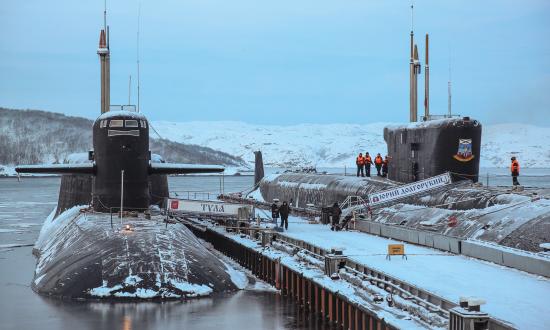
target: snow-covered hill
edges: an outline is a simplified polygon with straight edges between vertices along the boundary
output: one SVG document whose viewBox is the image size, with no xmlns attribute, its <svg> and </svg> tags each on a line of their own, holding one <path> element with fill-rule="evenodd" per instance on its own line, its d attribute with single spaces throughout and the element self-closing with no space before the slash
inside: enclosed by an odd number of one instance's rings
<svg viewBox="0 0 550 330">
<path fill-rule="evenodd" d="M 263 151 L 265 165 L 273 167 L 292 167 L 301 166 L 336 167 L 353 166 L 357 152 L 386 153 L 386 145 L 383 139 L 383 127 L 390 123 L 376 123 L 363 125 L 345 124 L 303 124 L 291 126 L 256 125 L 239 122 L 163 122 L 153 122 L 153 127 L 167 140 L 153 139 L 150 144 L 153 152 L 163 154 L 168 161 L 179 162 L 224 164 L 228 166 L 242 167 L 243 159 L 251 165 L 254 159 L 253 150 Z M 0 108 L 0 164 L 30 163 L 62 161 L 68 153 L 87 151 L 91 144 L 91 121 L 87 119 L 40 111 L 14 111 Z M 481 167 L 507 167 L 512 154 L 517 155 L 523 167 L 539 167 L 550 168 L 550 128 L 521 124 L 483 125 Z M 10 172 L 8 167 L 1 172 Z M 153 138 L 157 138 L 156 134 L 151 133 Z"/>
<path fill-rule="evenodd" d="M 69 154 L 77 152 L 86 152 L 92 147 L 92 120 L 78 117 L 71 117 L 56 113 L 34 110 L 13 110 L 0 108 L 0 164 L 6 165 L 48 163 L 63 163 Z M 173 141 L 158 139 L 154 135 L 150 142 L 151 152 L 162 155 L 168 162 L 219 164 L 235 167 L 240 167 L 245 164 L 243 160 L 226 153 L 200 146 L 178 143 Z M 7 173 L 12 173 L 12 166 L 6 166 L 6 169 L 0 168 L 0 175 Z"/>
<path fill-rule="evenodd" d="M 386 153 L 386 145 L 383 139 L 383 127 L 388 123 L 376 123 L 364 125 L 342 124 L 319 125 L 315 124 L 303 124 L 291 126 L 254 125 L 241 122 L 169 122 L 161 121 L 152 123 L 164 138 L 183 143 L 195 144 L 223 151 L 235 156 L 239 156 L 251 163 L 254 158 L 253 151 L 258 150 L 263 151 L 265 165 L 290 167 L 294 166 L 315 165 L 319 167 L 334 167 L 353 166 L 357 152 Z M 523 167 L 550 167 L 550 128 L 521 124 L 483 125 L 482 142 L 481 167 L 508 167 L 511 154 L 517 155 Z"/>
</svg>

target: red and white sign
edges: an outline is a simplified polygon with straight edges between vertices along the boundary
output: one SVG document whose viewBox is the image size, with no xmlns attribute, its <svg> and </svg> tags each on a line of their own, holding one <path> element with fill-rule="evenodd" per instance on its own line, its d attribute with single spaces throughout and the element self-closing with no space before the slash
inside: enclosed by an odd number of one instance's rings
<svg viewBox="0 0 550 330">
<path fill-rule="evenodd" d="M 238 216 L 239 212 L 239 209 L 244 207 L 251 209 L 251 205 L 239 204 L 230 204 L 222 202 L 216 201 L 202 201 L 192 200 L 172 199 L 168 199 L 167 204 L 170 211 L 177 211 L 198 213 L 231 215 Z"/>
</svg>

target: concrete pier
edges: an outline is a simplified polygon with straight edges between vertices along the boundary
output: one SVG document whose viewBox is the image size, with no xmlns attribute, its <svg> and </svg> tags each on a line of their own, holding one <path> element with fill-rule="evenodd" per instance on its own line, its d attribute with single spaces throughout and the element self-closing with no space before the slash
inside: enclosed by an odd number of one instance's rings
<svg viewBox="0 0 550 330">
<path fill-rule="evenodd" d="M 326 226 L 309 224 L 304 220 L 292 217 L 288 232 L 277 234 L 272 244 L 264 245 L 254 239 L 260 229 L 243 227 L 237 232 L 226 232 L 222 226 L 210 224 L 206 220 L 187 224 L 196 235 L 213 244 L 215 248 L 252 270 L 254 274 L 280 289 L 282 294 L 291 296 L 305 309 L 329 322 L 334 322 L 346 329 L 370 329 L 368 323 L 376 328 L 409 328 L 428 327 L 422 323 L 431 320 L 430 327 L 437 327 L 436 323 L 458 305 L 458 299 L 461 294 L 480 296 L 489 302 L 482 309 L 492 315 L 489 329 L 542 328 L 549 320 L 535 306 L 541 302 L 550 288 L 548 280 L 498 266 L 451 254 L 443 254 L 421 247 L 405 246 L 410 259 L 386 261 L 384 257 L 386 244 L 397 242 L 357 232 L 331 232 Z M 350 256 L 343 273 L 338 274 L 339 280 L 332 279 L 324 275 L 322 271 L 313 271 L 316 265 L 322 268 L 320 260 L 328 254 L 331 246 L 341 245 Z M 393 310 L 384 301 L 376 303 L 371 300 L 375 295 L 387 296 L 392 291 L 397 306 L 404 307 L 402 299 L 412 304 L 406 309 L 410 311 L 419 304 L 431 311 L 419 318 L 399 316 L 399 308 Z M 515 304 L 510 304 L 505 296 L 514 297 Z M 505 284 L 509 281 L 517 284 L 512 288 Z M 366 294 L 357 294 L 366 288 Z M 348 288 L 344 283 L 352 283 Z M 363 327 L 363 319 L 367 325 Z"/>
</svg>

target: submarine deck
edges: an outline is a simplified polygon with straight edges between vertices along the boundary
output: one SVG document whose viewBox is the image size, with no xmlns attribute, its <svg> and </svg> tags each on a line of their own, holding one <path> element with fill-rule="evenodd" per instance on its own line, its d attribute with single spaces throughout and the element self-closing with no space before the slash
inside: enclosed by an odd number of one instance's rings
<svg viewBox="0 0 550 330">
<path fill-rule="evenodd" d="M 237 289 L 231 278 L 231 269 L 206 249 L 186 227 L 178 223 L 164 223 L 165 217 L 161 215 L 152 215 L 149 220 L 141 213 L 120 219 L 107 213 L 92 212 L 84 206 L 76 206 L 64 212 L 57 218 L 53 218 L 53 212 L 45 222 L 35 248 L 38 257 L 33 288 L 36 292 L 46 295 L 67 298 L 120 298 L 171 299 L 190 298 L 207 295 L 213 292 L 232 291 Z"/>
<path fill-rule="evenodd" d="M 325 225 L 310 224 L 303 218 L 289 217 L 289 230 L 281 234 L 328 250 L 336 246 L 345 248 L 344 254 L 357 263 L 366 265 L 434 293 L 456 303 L 461 296 L 475 296 L 486 300 L 487 304 L 481 308 L 493 316 L 512 323 L 521 329 L 548 329 L 550 325 L 550 313 L 548 313 L 547 300 L 550 295 L 550 279 L 460 255 L 456 255 L 420 246 L 406 244 L 405 251 L 408 256 L 407 261 L 396 256 L 390 261 L 386 260 L 387 245 L 401 242 L 360 232 L 343 231 L 335 232 Z"/>
</svg>

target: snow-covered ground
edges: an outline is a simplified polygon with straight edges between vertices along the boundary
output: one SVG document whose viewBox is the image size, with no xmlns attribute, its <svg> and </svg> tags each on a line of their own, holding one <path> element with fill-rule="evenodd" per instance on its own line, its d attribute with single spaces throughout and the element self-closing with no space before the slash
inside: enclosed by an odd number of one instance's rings
<svg viewBox="0 0 550 330">
<path fill-rule="evenodd" d="M 254 159 L 253 151 L 262 150 L 266 166 L 279 167 L 314 165 L 318 167 L 337 167 L 352 166 L 357 153 L 368 151 L 372 154 L 378 153 L 385 154 L 387 149 L 383 136 L 383 128 L 389 123 L 375 123 L 362 125 L 346 124 L 302 124 L 290 126 L 256 125 L 239 122 L 207 121 L 183 122 L 173 122 L 160 121 L 152 123 L 163 137 L 177 142 L 195 144 L 223 151 L 242 158 L 252 163 Z M 517 155 L 523 167 L 550 167 L 550 144 L 545 142 L 550 140 L 550 128 L 523 124 L 496 124 L 483 126 L 481 158 L 481 167 L 507 167 L 512 154 Z"/>
<path fill-rule="evenodd" d="M 550 279 L 533 275 L 513 269 L 459 255 L 448 254 L 440 251 L 414 245 L 406 244 L 405 251 L 408 256 L 407 260 L 395 257 L 390 261 L 386 260 L 387 245 L 401 242 L 363 233 L 343 231 L 337 232 L 331 231 L 327 225 L 309 224 L 298 217 L 289 217 L 289 229 L 283 234 L 293 238 L 303 240 L 320 247 L 327 249 L 337 246 L 345 248 L 344 254 L 360 263 L 384 272 L 458 303 L 459 296 L 472 296 L 484 299 L 488 303 L 481 308 L 493 316 L 513 323 L 521 329 L 550 329 L 550 315 L 548 307 L 548 297 L 550 297 Z"/>
<path fill-rule="evenodd" d="M 0 165 L 0 177 L 5 176 L 16 176 L 17 174 L 15 171 L 15 167 L 13 166 L 8 166 Z"/>
</svg>

